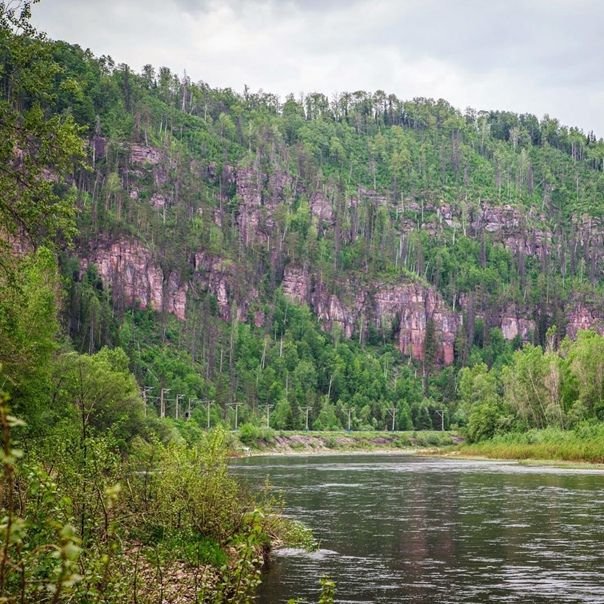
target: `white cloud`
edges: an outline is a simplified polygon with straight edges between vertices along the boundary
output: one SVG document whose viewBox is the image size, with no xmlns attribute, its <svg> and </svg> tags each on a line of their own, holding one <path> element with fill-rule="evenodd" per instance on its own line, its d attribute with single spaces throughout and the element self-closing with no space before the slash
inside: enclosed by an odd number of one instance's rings
<svg viewBox="0 0 604 604">
<path fill-rule="evenodd" d="M 212 85 L 242 90 L 244 85 L 281 94 L 320 91 L 330 95 L 336 91 L 380 88 L 406 99 L 416 96 L 443 97 L 457 107 L 493 108 L 557 116 L 562 122 L 604 135 L 604 114 L 601 110 L 604 87 L 601 59 L 604 49 L 604 3 L 597 0 L 463 0 L 355 0 L 147 0 L 143 1 L 111 0 L 45 0 L 34 8 L 34 21 L 53 37 L 76 43 L 139 69 L 145 63 L 170 66 L 177 74 L 185 70 L 195 80 L 203 80 Z"/>
</svg>

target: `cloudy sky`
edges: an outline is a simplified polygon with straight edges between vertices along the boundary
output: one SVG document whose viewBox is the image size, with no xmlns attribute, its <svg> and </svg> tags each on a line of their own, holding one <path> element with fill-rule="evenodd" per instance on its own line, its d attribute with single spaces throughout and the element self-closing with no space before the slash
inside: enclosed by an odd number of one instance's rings
<svg viewBox="0 0 604 604">
<path fill-rule="evenodd" d="M 239 91 L 245 86 L 279 94 L 319 91 L 330 95 L 334 92 L 381 89 L 405 99 L 420 96 L 446 99 L 458 108 L 503 109 L 556 117 L 562 122 L 604 137 L 604 1 L 598 0 L 44 0 L 34 7 L 34 23 L 53 38 L 73 42 L 139 70 L 146 63 L 163 66 L 218 87 L 231 87 Z"/>
</svg>

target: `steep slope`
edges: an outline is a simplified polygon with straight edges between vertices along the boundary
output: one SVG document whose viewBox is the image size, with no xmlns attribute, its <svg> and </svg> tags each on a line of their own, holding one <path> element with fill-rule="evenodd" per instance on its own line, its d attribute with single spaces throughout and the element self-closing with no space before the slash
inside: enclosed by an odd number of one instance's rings
<svg viewBox="0 0 604 604">
<path fill-rule="evenodd" d="M 147 66 L 140 75 L 63 43 L 52 43 L 52 52 L 61 67 L 48 113 L 71 112 L 85 129 L 92 169 L 74 175 L 79 194 L 80 235 L 74 259 L 64 258 L 65 273 L 72 280 L 66 314 L 71 336 L 84 349 L 94 350 L 107 341 L 129 349 L 134 369 L 146 385 L 169 387 L 175 378 L 134 352 L 134 341 L 190 356 L 191 371 L 203 377 L 204 388 L 226 408 L 227 403 L 245 399 L 252 411 L 259 403 L 278 404 L 287 398 L 290 422 L 296 423 L 301 405 L 312 404 L 315 416 L 332 404 L 340 416 L 349 404 L 381 423 L 388 407 L 403 398 L 409 410 L 423 399 L 429 408 L 449 404 L 452 375 L 438 368 L 462 366 L 477 356 L 492 364 L 523 342 L 544 343 L 549 327 L 556 326 L 556 340 L 590 326 L 601 331 L 604 324 L 603 255 L 604 143 L 552 119 L 501 112 L 459 112 L 442 100 L 403 101 L 382 92 L 343 94 L 331 101 L 319 93 L 281 102 L 272 95 L 216 90 Z M 373 354 L 383 369 L 379 410 L 370 401 L 352 402 L 358 387 L 338 346 L 347 340 L 346 349 L 371 365 Z M 301 349 L 293 314 L 314 333 L 318 326 L 330 336 L 312 335 L 322 343 Z M 295 347 L 298 361 L 281 367 L 285 342 Z M 302 360 L 308 361 L 308 378 L 292 377 Z M 150 321 L 127 310 L 139 308 L 156 312 Z M 314 319 L 294 311 L 292 304 L 308 306 Z M 407 378 L 416 384 L 403 396 L 398 390 Z M 295 402 L 289 399 L 290 387 L 300 389 Z M 191 386 L 185 394 L 200 397 L 199 388 Z"/>
</svg>

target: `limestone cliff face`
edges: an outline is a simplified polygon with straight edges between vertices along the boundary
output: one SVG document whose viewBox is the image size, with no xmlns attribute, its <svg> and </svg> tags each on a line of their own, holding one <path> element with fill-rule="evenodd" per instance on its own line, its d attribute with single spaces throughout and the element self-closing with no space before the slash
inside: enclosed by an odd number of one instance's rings
<svg viewBox="0 0 604 604">
<path fill-rule="evenodd" d="M 421 360 L 425 358 L 427 340 L 432 337 L 436 361 L 447 366 L 454 361 L 454 344 L 461 322 L 461 316 L 449 309 L 442 298 L 433 288 L 415 283 L 386 284 L 378 282 L 363 284 L 343 281 L 338 288 L 338 295 L 331 293 L 320 279 L 310 275 L 308 271 L 299 267 L 291 266 L 286 268 L 283 281 L 283 290 L 286 296 L 298 303 L 307 303 L 327 330 L 339 327 L 344 335 L 349 338 L 356 334 L 362 337 L 364 330 L 371 326 L 389 336 L 393 331 L 402 354 Z"/>
<path fill-rule="evenodd" d="M 326 284 L 309 266 L 289 265 L 287 258 L 274 257 L 280 253 L 275 242 L 280 236 L 279 208 L 302 198 L 307 201 L 314 222 L 320 233 L 334 227 L 339 192 L 320 180 L 307 190 L 296 177 L 280 169 L 264 172 L 256 166 L 221 166 L 192 160 L 190 173 L 216 190 L 220 204 L 199 215 L 222 227 L 225 218 L 237 226 L 242 246 L 255 246 L 267 251 L 276 276 L 285 267 L 281 285 L 286 296 L 293 301 L 307 304 L 327 331 L 338 329 L 347 338 L 366 337 L 369 329 L 374 329 L 389 339 L 394 338 L 401 352 L 416 359 L 424 359 L 428 349 L 438 363 L 448 365 L 454 361 L 454 342 L 462 326 L 462 314 L 475 309 L 460 295 L 458 311 L 452 310 L 435 288 L 425 284 L 403 280 L 399 282 L 368 281 L 344 274 Z M 235 318 L 262 326 L 266 318 L 260 309 L 261 297 L 254 286 L 259 277 L 248 273 L 244 261 L 237 263 L 199 249 L 188 258 L 190 278 L 184 279 L 179 272 L 166 268 L 157 254 L 138 240 L 125 236 L 114 240 L 100 239 L 84 254 L 83 264 L 96 263 L 104 283 L 112 289 L 114 299 L 123 306 L 138 306 L 171 313 L 181 319 L 185 319 L 187 296 L 210 293 L 216 300 L 218 314 L 225 322 Z M 398 225 L 402 232 L 422 229 L 432 236 L 441 236 L 446 229 L 453 229 L 472 237 L 487 237 L 505 246 L 511 253 L 545 259 L 552 251 L 560 250 L 560 236 L 571 237 L 577 258 L 587 259 L 585 270 L 597 274 L 604 269 L 604 226 L 594 219 L 575 217 L 568 234 L 551 233 L 546 215 L 535 210 L 526 211 L 514 205 L 431 203 L 408 199 L 394 203 L 389 196 L 373 190 L 360 187 L 338 202 L 339 211 L 349 212 L 349 225 L 340 234 L 343 240 L 352 240 L 359 234 L 359 206 L 369 204 L 373 207 L 387 206 L 399 216 Z M 133 202 L 140 202 L 139 187 L 152 185 L 144 199 L 156 210 L 162 211 L 179 202 L 168 177 L 176 163 L 168 151 L 140 144 L 132 144 L 125 148 L 126 164 L 121 178 Z M 530 341 L 536 329 L 534 309 L 509 303 L 501 308 L 480 309 L 486 316 L 474 315 L 503 330 L 503 338 Z M 572 300 L 564 311 L 567 335 L 574 338 L 580 329 L 594 328 L 604 333 L 604 310 L 582 301 Z M 95 156 L 98 160 L 106 154 L 106 140 L 98 137 L 90 141 Z"/>
<path fill-rule="evenodd" d="M 96 242 L 96 246 L 87 256 L 83 263 L 85 265 L 91 263 L 96 265 L 103 283 L 111 288 L 114 299 L 126 306 L 134 306 L 172 313 L 183 321 L 185 317 L 188 284 L 180 282 L 178 275 L 173 272 L 165 273 L 148 248 L 135 239 L 121 238 L 112 242 Z"/>
<path fill-rule="evenodd" d="M 577 336 L 578 331 L 588 329 L 593 329 L 604 336 L 604 309 L 598 309 L 581 301 L 576 301 L 566 314 L 567 322 L 566 331 L 566 335 L 573 339 Z"/>
<path fill-rule="evenodd" d="M 246 245 L 257 242 L 263 243 L 267 241 L 275 224 L 274 219 L 274 213 L 278 205 L 284 203 L 291 194 L 292 178 L 286 172 L 276 171 L 268 175 L 251 168 L 238 168 L 235 173 L 236 192 L 240 202 L 238 211 L 237 222 L 243 241 Z"/>
<path fill-rule="evenodd" d="M 193 261 L 194 274 L 193 281 L 201 290 L 211 293 L 215 298 L 217 303 L 219 316 L 225 321 L 229 321 L 234 318 L 234 312 L 238 320 L 242 321 L 246 320 L 251 304 L 259 298 L 255 288 L 250 288 L 245 285 L 246 280 L 240 268 L 232 261 L 200 251 L 194 254 Z M 254 316 L 254 322 L 258 327 L 263 324 L 264 318 L 259 311 Z"/>
<path fill-rule="evenodd" d="M 534 320 L 523 315 L 522 310 L 513 305 L 509 305 L 502 310 L 500 321 L 500 326 L 503 336 L 507 340 L 513 340 L 518 336 L 522 342 L 526 342 L 530 341 L 532 335 L 535 331 L 536 325 Z"/>
</svg>

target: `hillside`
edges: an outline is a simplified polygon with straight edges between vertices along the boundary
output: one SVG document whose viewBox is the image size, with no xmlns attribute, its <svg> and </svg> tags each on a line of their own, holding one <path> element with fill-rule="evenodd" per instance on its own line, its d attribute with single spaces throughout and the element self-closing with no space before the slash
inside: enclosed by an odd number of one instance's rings
<svg viewBox="0 0 604 604">
<path fill-rule="evenodd" d="M 262 421 L 266 404 L 272 407 L 271 423 L 278 428 L 303 428 L 306 406 L 315 429 L 344 426 L 351 408 L 354 428 L 388 427 L 394 410 L 397 429 L 438 428 L 444 411 L 447 425 L 465 422 L 459 409 L 458 370 L 466 365 L 498 368 L 511 362 L 513 352 L 525 342 L 545 346 L 549 329 L 553 346 L 587 328 L 604 330 L 603 261 L 604 142 L 552 119 L 500 111 L 458 111 L 442 100 L 420 99 L 404 101 L 381 91 L 344 93 L 331 100 L 319 93 L 281 101 L 272 94 L 218 90 L 148 65 L 140 72 L 62 42 L 47 42 L 41 60 L 54 64 L 47 91 L 21 95 L 22 108 L 38 104 L 46 116 L 71 116 L 85 142 L 86 165 L 71 171 L 78 221 L 74 248 L 62 247 L 60 263 L 66 290 L 62 321 L 77 351 L 92 353 L 104 346 L 122 346 L 148 402 L 160 413 L 161 388 L 171 389 L 164 408 L 168 416 L 191 410 L 205 426 L 207 408 L 198 399 L 211 400 L 211 423 L 234 420 L 234 404 L 238 402 L 238 421 Z"/>
</svg>

